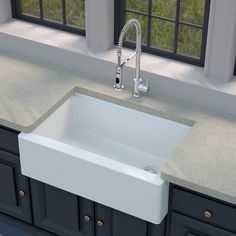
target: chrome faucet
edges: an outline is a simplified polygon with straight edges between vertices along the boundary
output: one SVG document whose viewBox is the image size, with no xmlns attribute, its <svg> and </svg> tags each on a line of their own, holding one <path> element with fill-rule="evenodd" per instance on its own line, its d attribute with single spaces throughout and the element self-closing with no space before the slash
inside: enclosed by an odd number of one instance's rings
<svg viewBox="0 0 236 236">
<path fill-rule="evenodd" d="M 141 26 L 139 21 L 135 19 L 130 19 L 125 25 L 122 30 L 120 34 L 118 43 L 117 50 L 118 61 L 116 69 L 116 83 L 113 87 L 118 91 L 122 91 L 124 88 L 122 77 L 122 70 L 125 65 L 135 56 L 136 56 L 136 61 L 135 76 L 133 80 L 133 97 L 138 98 L 141 96 L 141 92 L 148 93 L 149 89 L 149 85 L 147 80 L 147 84 L 143 84 L 141 79 L 140 76 L 140 65 L 141 45 Z M 130 56 L 122 63 L 121 64 L 122 48 L 124 39 L 126 34 L 132 25 L 134 25 L 136 29 L 136 48 L 134 53 Z"/>
</svg>

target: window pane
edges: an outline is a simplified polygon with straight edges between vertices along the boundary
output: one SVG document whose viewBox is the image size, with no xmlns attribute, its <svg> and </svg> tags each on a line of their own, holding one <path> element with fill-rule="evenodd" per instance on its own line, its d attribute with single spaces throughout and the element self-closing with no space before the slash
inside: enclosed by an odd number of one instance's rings
<svg viewBox="0 0 236 236">
<path fill-rule="evenodd" d="M 138 14 L 132 13 L 127 12 L 126 15 L 126 21 L 127 21 L 134 18 L 138 20 L 141 24 L 142 30 L 142 42 L 143 44 L 147 44 L 147 34 L 148 22 L 148 18 L 149 17 Z M 132 28 L 130 28 L 128 33 L 127 34 L 126 40 L 135 42 L 136 40 L 136 35 L 135 26 L 132 26 Z"/>
<path fill-rule="evenodd" d="M 152 18 L 151 31 L 151 46 L 160 49 L 165 49 L 163 50 L 173 51 L 174 47 L 174 39 L 175 27 L 175 23 L 170 22 L 161 20 L 154 18 Z"/>
<path fill-rule="evenodd" d="M 158 16 L 170 18 L 175 19 L 176 17 L 176 0 L 153 0 L 152 3 L 152 14 L 156 16 Z"/>
<path fill-rule="evenodd" d="M 22 11 L 25 15 L 26 14 L 39 17 L 40 16 L 39 1 L 37 0 L 21 0 L 22 2 Z"/>
<path fill-rule="evenodd" d="M 66 0 L 66 10 L 67 20 L 67 24 L 81 28 L 85 28 L 85 0 Z"/>
<path fill-rule="evenodd" d="M 188 56 L 199 59 L 201 54 L 201 46 L 202 34 L 202 30 L 200 29 L 184 25 L 180 25 L 179 27 L 178 44 L 178 54 L 180 54 Z"/>
<path fill-rule="evenodd" d="M 50 20 L 54 21 L 61 22 L 63 21 L 62 12 L 62 1 L 60 0 L 43 0 L 43 6 L 44 18 Z"/>
<path fill-rule="evenodd" d="M 181 0 L 180 5 L 180 21 L 183 21 L 201 25 L 203 25 L 204 18 L 205 4 L 205 0 Z"/>
<path fill-rule="evenodd" d="M 138 11 L 147 12 L 148 10 L 148 0 L 126 0 L 126 9 L 134 10 Z"/>
</svg>

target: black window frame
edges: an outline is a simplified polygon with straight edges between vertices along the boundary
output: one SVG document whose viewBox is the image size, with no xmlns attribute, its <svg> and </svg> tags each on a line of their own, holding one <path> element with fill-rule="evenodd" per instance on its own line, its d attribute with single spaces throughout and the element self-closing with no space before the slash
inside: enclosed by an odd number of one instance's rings
<svg viewBox="0 0 236 236">
<path fill-rule="evenodd" d="M 235 62 L 234 74 L 236 77 L 236 59 Z"/>
<path fill-rule="evenodd" d="M 65 0 L 61 0 L 62 2 L 62 13 L 63 21 L 62 23 L 58 23 L 54 21 L 48 20 L 43 18 L 43 0 L 39 0 L 40 17 L 33 16 L 26 14 L 22 14 L 22 7 L 21 0 L 11 0 L 12 12 L 12 14 L 13 18 L 14 18 L 36 24 L 41 25 L 52 28 L 68 32 L 81 35 L 84 36 L 86 35 L 86 30 L 84 29 L 79 28 L 71 26 L 66 24 L 66 7 Z"/>
<path fill-rule="evenodd" d="M 174 53 L 159 49 L 155 49 L 150 47 L 150 36 L 148 38 L 148 46 L 142 45 L 142 51 L 152 54 L 183 62 L 194 65 L 204 67 L 205 59 L 206 48 L 208 28 L 210 8 L 211 0 L 205 0 L 205 10 L 202 30 L 202 34 L 201 55 L 200 60 L 182 55 L 176 54 L 177 50 L 177 40 L 179 20 L 178 20 L 180 8 L 180 0 L 175 0 L 177 1 L 176 14 L 176 19 L 174 47 Z M 114 43 L 117 45 L 118 40 L 120 32 L 125 23 L 125 12 L 126 0 L 115 0 L 115 28 Z M 147 13 L 149 23 L 148 24 L 148 34 L 150 35 L 150 31 L 151 27 L 150 20 L 152 16 L 151 13 L 152 0 L 148 0 L 149 7 L 148 14 Z M 124 47 L 133 48 L 134 50 L 135 46 L 134 43 L 124 41 Z M 144 12 L 138 12 L 138 14 L 144 15 Z M 132 11 L 135 13 L 138 11 Z M 157 18 L 162 18 L 161 16 Z"/>
</svg>

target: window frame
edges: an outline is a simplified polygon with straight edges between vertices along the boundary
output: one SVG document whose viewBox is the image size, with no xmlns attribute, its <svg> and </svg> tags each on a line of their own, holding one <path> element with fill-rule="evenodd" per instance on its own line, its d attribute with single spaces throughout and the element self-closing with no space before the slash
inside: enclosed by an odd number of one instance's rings
<svg viewBox="0 0 236 236">
<path fill-rule="evenodd" d="M 12 12 L 12 17 L 17 19 L 29 22 L 56 29 L 84 36 L 86 36 L 86 30 L 68 25 L 66 25 L 65 5 L 65 0 L 61 0 L 62 2 L 62 12 L 63 22 L 61 23 L 57 23 L 53 21 L 48 20 L 43 18 L 43 5 L 42 0 L 39 0 L 40 13 L 40 17 L 39 18 L 25 14 L 22 14 L 22 10 L 21 5 L 22 7 L 21 0 L 11 0 Z"/>
<path fill-rule="evenodd" d="M 174 53 L 159 49 L 148 47 L 150 46 L 143 46 L 142 44 L 142 51 L 159 56 L 179 61 L 198 66 L 204 67 L 206 50 L 207 38 L 209 22 L 211 0 L 204 0 L 206 1 L 205 6 L 204 18 L 203 23 L 202 34 L 201 55 L 200 59 L 196 59 L 182 55 L 178 54 L 176 54 L 177 44 L 177 38 L 178 30 L 177 30 L 179 23 L 178 18 L 177 20 L 178 16 L 177 14 L 176 19 L 174 49 Z M 120 32 L 122 28 L 125 23 L 125 10 L 126 0 L 113 0 L 115 1 L 114 10 L 115 17 L 114 36 L 114 43 L 117 45 Z M 134 49 L 135 47 L 134 43 L 128 42 L 124 42 L 124 46 L 130 48 Z M 152 2 L 152 0 L 148 0 L 149 8 L 147 16 L 150 22 L 151 14 L 150 16 L 151 11 L 150 7 Z M 177 8 L 176 6 L 176 11 L 179 12 L 180 2 L 180 0 L 176 0 Z M 148 30 L 148 35 L 150 35 L 150 29 L 151 27 L 149 22 Z"/>
<path fill-rule="evenodd" d="M 236 59 L 235 61 L 234 74 L 232 75 L 236 76 Z"/>
</svg>

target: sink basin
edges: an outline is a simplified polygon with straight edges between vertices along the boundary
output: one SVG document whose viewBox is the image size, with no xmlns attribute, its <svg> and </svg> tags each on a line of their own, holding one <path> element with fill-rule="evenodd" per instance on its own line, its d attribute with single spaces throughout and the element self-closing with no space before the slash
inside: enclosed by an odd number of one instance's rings
<svg viewBox="0 0 236 236">
<path fill-rule="evenodd" d="M 34 130 L 30 133 L 21 133 L 19 137 L 20 155 L 22 173 L 27 176 L 89 199 L 121 211 L 156 224 L 160 224 L 168 211 L 168 196 L 169 184 L 160 178 L 159 172 L 160 166 L 164 164 L 189 131 L 191 127 L 118 105 L 79 93 L 75 93 Z"/>
</svg>

